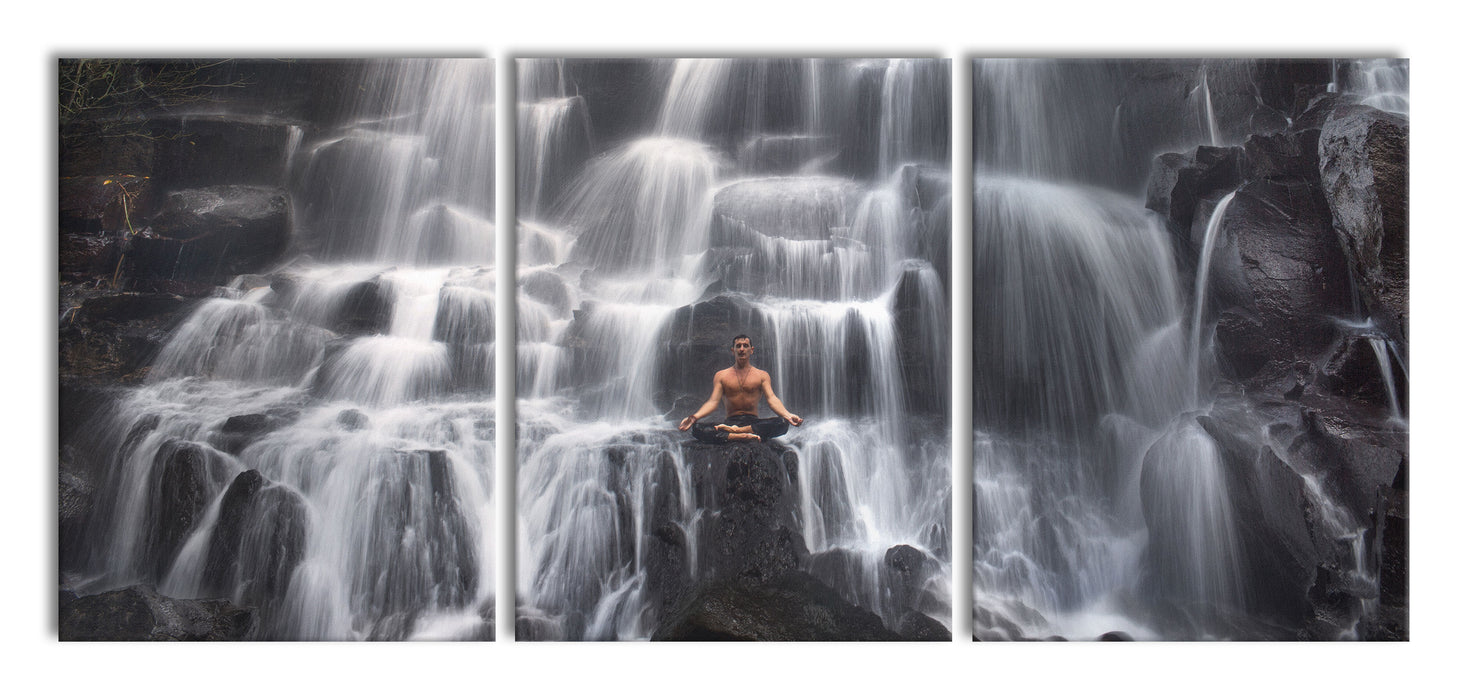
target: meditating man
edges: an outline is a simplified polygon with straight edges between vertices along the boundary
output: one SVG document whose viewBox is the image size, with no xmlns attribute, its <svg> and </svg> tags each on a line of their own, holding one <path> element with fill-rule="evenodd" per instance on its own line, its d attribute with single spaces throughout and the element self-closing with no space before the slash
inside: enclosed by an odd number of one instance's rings
<svg viewBox="0 0 1468 700">
<path fill-rule="evenodd" d="M 750 362 L 754 349 L 748 335 L 738 335 L 733 340 L 732 350 L 734 365 L 715 374 L 711 396 L 696 412 L 684 418 L 678 426 L 681 431 L 693 430 L 693 436 L 701 442 L 722 444 L 732 440 L 751 440 L 758 441 L 784 435 L 790 426 L 800 426 L 804 419 L 787 411 L 774 392 L 769 374 L 753 366 Z M 701 417 L 711 414 L 723 398 L 727 415 L 723 424 L 697 423 Z M 758 419 L 758 406 L 761 394 L 778 417 Z"/>
</svg>

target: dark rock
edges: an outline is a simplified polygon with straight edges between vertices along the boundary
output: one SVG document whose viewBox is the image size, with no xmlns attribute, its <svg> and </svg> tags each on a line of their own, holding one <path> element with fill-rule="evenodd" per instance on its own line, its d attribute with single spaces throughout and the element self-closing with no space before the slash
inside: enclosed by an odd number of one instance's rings
<svg viewBox="0 0 1468 700">
<path fill-rule="evenodd" d="M 271 117 L 250 115 L 203 115 L 171 119 L 167 118 L 151 120 L 149 127 L 155 133 L 177 134 L 177 137 L 159 140 L 151 174 L 168 188 L 196 188 L 223 185 L 285 186 L 288 179 L 287 165 L 293 138 L 300 140 L 302 126 Z"/>
<path fill-rule="evenodd" d="M 692 442 L 684 444 L 685 464 L 695 479 L 695 497 L 700 507 L 713 514 L 699 531 L 699 574 L 701 581 L 728 578 L 768 581 L 789 571 L 803 568 L 810 557 L 794 516 L 796 512 L 794 478 L 784 456 L 789 453 L 778 445 L 757 443 L 714 445 Z"/>
<path fill-rule="evenodd" d="M 562 277 L 552 272 L 542 270 L 523 275 L 519 283 L 522 291 L 526 296 L 547 306 L 555 313 L 557 318 L 563 318 L 570 314 L 571 298 L 570 291 Z"/>
<path fill-rule="evenodd" d="M 155 161 L 159 136 L 152 133 L 144 121 L 136 119 L 125 120 L 105 119 L 65 123 L 60 127 L 61 145 L 59 152 L 59 173 L 62 178 L 97 176 L 107 177 L 116 174 L 126 174 L 141 177 L 151 175 Z"/>
<path fill-rule="evenodd" d="M 336 419 L 336 423 L 349 432 L 353 432 L 362 430 L 369 426 L 370 421 L 366 415 L 357 409 L 346 409 L 339 413 Z"/>
<path fill-rule="evenodd" d="M 116 175 L 98 175 L 61 178 L 59 190 L 59 224 L 62 232 L 83 232 L 92 233 L 104 231 L 129 232 L 142 229 L 145 218 L 154 212 L 157 188 L 154 181 L 146 176 L 120 174 Z"/>
<path fill-rule="evenodd" d="M 228 418 L 210 439 L 211 443 L 222 451 L 237 455 L 247 446 L 265 435 L 278 429 L 291 422 L 295 416 L 289 413 L 271 413 L 239 415 Z"/>
<path fill-rule="evenodd" d="M 1383 488 L 1374 514 L 1373 525 L 1369 534 L 1373 536 L 1371 543 L 1379 561 L 1380 605 L 1405 610 L 1408 606 L 1408 520 L 1406 491 L 1390 488 Z"/>
<path fill-rule="evenodd" d="M 658 345 L 662 353 L 658 383 L 659 391 L 674 395 L 694 396 L 700 401 L 708 397 L 714 373 L 733 364 L 732 349 L 734 335 L 745 334 L 750 336 L 756 349 L 752 360 L 757 366 L 763 356 L 776 357 L 777 350 L 762 317 L 745 298 L 733 295 L 721 295 L 678 309 L 659 333 Z"/>
<path fill-rule="evenodd" d="M 1207 197 L 1221 195 L 1234 189 L 1240 184 L 1243 150 L 1237 147 L 1219 148 L 1199 145 L 1191 155 L 1176 153 L 1165 153 L 1155 157 L 1147 188 L 1146 207 L 1163 215 L 1169 231 L 1185 245 L 1186 257 L 1197 259 L 1201 241 L 1190 240 L 1187 236 L 1194 228 L 1200 201 Z"/>
<path fill-rule="evenodd" d="M 307 529 L 307 508 L 301 497 L 294 492 L 270 482 L 257 471 L 249 470 L 238 475 L 226 490 L 220 504 L 218 519 L 210 539 L 202 580 L 203 589 L 217 594 L 230 593 L 247 604 L 268 606 L 283 600 L 292 575 L 304 552 Z"/>
<path fill-rule="evenodd" d="M 252 609 L 238 607 L 226 600 L 183 600 L 164 597 L 148 586 L 134 586 L 130 588 L 62 600 L 59 637 L 62 641 L 239 641 L 250 638 L 255 626 L 255 613 Z"/>
<path fill-rule="evenodd" d="M 1373 346 L 1373 338 L 1356 335 L 1343 335 L 1331 350 L 1328 358 L 1320 369 L 1319 386 L 1334 394 L 1388 413 L 1397 387 L 1405 388 L 1405 376 L 1398 380 L 1395 375 L 1395 363 L 1390 362 L 1389 351 L 1382 347 L 1382 353 L 1388 353 L 1387 371 L 1394 374 L 1390 376 L 1384 374 L 1377 351 Z M 1400 405 L 1405 407 L 1406 401 L 1402 400 Z M 1390 387 L 1387 382 L 1390 377 L 1392 383 Z"/>
<path fill-rule="evenodd" d="M 791 572 L 764 582 L 745 580 L 719 582 L 703 587 L 672 615 L 665 619 L 652 636 L 653 641 L 894 641 L 900 639 L 898 635 L 884 627 L 876 615 L 845 602 L 835 591 L 803 572 Z"/>
<path fill-rule="evenodd" d="M 169 440 L 160 447 L 154 458 L 151 479 L 154 490 L 146 520 L 150 525 L 146 549 L 155 580 L 162 580 L 200 517 L 218 492 L 226 476 L 223 465 L 216 461 L 202 445 L 181 440 Z"/>
<path fill-rule="evenodd" d="M 1239 189 L 1223 216 L 1219 238 L 1213 251 L 1208 293 L 1215 308 L 1222 310 L 1237 309 L 1250 323 L 1235 322 L 1218 329 L 1219 342 L 1233 348 L 1236 354 L 1285 360 L 1312 360 L 1332 344 L 1337 333 L 1337 319 L 1350 313 L 1350 295 L 1344 260 L 1329 228 L 1329 214 L 1319 190 L 1306 183 L 1256 180 Z M 1223 337 L 1234 330 L 1246 330 L 1244 336 Z M 1263 330 L 1262 335 L 1251 328 L 1256 322 Z"/>
<path fill-rule="evenodd" d="M 78 382 L 112 385 L 137 383 L 146 376 L 148 365 L 157 354 L 171 331 L 185 319 L 199 301 L 170 294 L 142 294 L 101 292 L 76 300 L 63 318 L 59 335 L 59 369 L 63 384 Z"/>
<path fill-rule="evenodd" d="M 648 130 L 656 120 L 671 67 L 669 62 L 638 59 L 567 59 L 562 62 L 568 93 L 579 95 L 585 100 L 592 132 L 593 150 L 600 151 Z"/>
<path fill-rule="evenodd" d="M 95 283 L 103 281 L 110 285 L 121 261 L 123 242 L 122 236 L 105 233 L 91 234 L 63 233 L 59 242 L 59 267 L 61 279 L 66 282 Z"/>
<path fill-rule="evenodd" d="M 130 268 L 134 275 L 224 283 L 234 275 L 262 272 L 282 257 L 291 241 L 292 228 L 289 195 L 284 189 L 227 185 L 174 192 L 168 195 L 159 213 L 150 220 L 150 228 L 130 240 Z"/>
<path fill-rule="evenodd" d="M 912 641 L 952 641 L 952 634 L 941 622 L 921 613 L 911 611 L 903 615 L 895 631 L 902 639 Z"/>
<path fill-rule="evenodd" d="M 1119 642 L 1135 641 L 1133 637 L 1126 633 L 1121 631 L 1110 631 L 1101 635 L 1098 639 L 1098 641 L 1109 642 Z"/>
<path fill-rule="evenodd" d="M 949 385 L 949 318 L 946 295 L 940 284 L 925 284 L 924 275 L 933 275 L 933 271 L 925 266 L 910 266 L 904 268 L 891 297 L 891 308 L 898 352 L 898 359 L 904 379 L 905 405 L 908 411 L 919 414 L 943 415 L 947 412 L 949 395 L 946 389 Z M 935 277 L 927 277 L 936 282 L 940 281 Z"/>
<path fill-rule="evenodd" d="M 367 335 L 385 333 L 391 324 L 393 308 L 393 295 L 388 283 L 380 278 L 375 278 L 354 285 L 342 299 L 333 328 L 336 332 L 349 335 Z"/>
<path fill-rule="evenodd" d="M 1019 626 L 1005 616 L 975 604 L 973 611 L 974 636 L 976 641 L 1016 641 L 1025 639 L 1023 632 Z"/>
<path fill-rule="evenodd" d="M 1403 117 L 1364 106 L 1336 108 L 1323 123 L 1319 142 L 1320 176 L 1338 239 L 1350 266 L 1351 277 L 1372 316 L 1394 340 L 1404 345 L 1408 335 L 1408 295 L 1407 166 L 1408 124 Z"/>
<path fill-rule="evenodd" d="M 1332 61 L 1325 59 L 1261 59 L 1256 61 L 1255 74 L 1259 98 L 1263 104 L 1292 116 L 1300 113 L 1305 103 L 1296 101 L 1298 95 L 1312 96 L 1324 93 L 1332 79 Z"/>
<path fill-rule="evenodd" d="M 1315 508 L 1310 504 L 1301 478 L 1269 448 L 1257 446 L 1252 425 L 1223 416 L 1200 416 L 1197 421 L 1215 442 L 1224 461 L 1226 481 L 1233 514 L 1236 541 L 1243 558 L 1241 580 L 1245 586 L 1244 596 L 1250 608 L 1263 617 L 1297 629 L 1312 613 L 1306 594 L 1313 582 L 1315 569 L 1324 558 L 1317 546 L 1313 532 L 1321 526 L 1312 519 Z"/>
<path fill-rule="evenodd" d="M 58 524 L 59 564 L 64 571 L 82 565 L 87 523 L 91 516 L 96 500 L 96 486 L 79 473 L 75 473 L 63 459 L 58 476 Z"/>
<path fill-rule="evenodd" d="M 1282 179 L 1315 180 L 1319 175 L 1318 129 L 1309 129 L 1273 134 L 1253 134 L 1246 139 L 1243 146 L 1245 167 L 1249 179 Z"/>
</svg>

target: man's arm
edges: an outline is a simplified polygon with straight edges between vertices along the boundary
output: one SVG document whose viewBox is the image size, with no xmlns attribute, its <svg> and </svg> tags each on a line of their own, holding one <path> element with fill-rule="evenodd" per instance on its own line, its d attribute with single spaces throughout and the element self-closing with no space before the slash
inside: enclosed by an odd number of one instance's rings
<svg viewBox="0 0 1468 700">
<path fill-rule="evenodd" d="M 803 423 L 803 419 L 799 416 L 789 412 L 780 400 L 774 393 L 771 380 L 767 372 L 763 378 L 763 386 L 766 402 L 774 412 L 793 426 L 798 426 Z"/>
<path fill-rule="evenodd" d="M 687 431 L 701 418 L 716 410 L 722 397 L 723 390 L 719 375 L 716 373 L 710 398 L 694 413 L 684 418 L 677 427 L 681 431 Z"/>
</svg>

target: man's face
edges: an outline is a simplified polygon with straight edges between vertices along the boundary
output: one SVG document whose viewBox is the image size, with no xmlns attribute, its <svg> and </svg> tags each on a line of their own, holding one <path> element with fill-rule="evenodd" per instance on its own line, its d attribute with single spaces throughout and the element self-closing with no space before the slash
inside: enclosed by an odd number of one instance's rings
<svg viewBox="0 0 1468 700">
<path fill-rule="evenodd" d="M 747 359 L 753 354 L 753 347 L 750 339 L 740 338 L 734 342 L 732 349 L 733 354 L 736 359 Z"/>
</svg>

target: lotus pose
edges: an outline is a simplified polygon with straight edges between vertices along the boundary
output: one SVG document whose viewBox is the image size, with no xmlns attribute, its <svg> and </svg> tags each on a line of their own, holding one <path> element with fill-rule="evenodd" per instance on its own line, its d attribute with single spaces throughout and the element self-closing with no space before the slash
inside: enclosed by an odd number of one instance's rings
<svg viewBox="0 0 1468 700">
<path fill-rule="evenodd" d="M 735 365 L 715 373 L 711 396 L 696 412 L 684 418 L 677 427 L 683 432 L 692 428 L 694 437 L 703 442 L 718 444 L 741 440 L 759 441 L 784 435 L 790 426 L 799 426 L 804 422 L 801 417 L 789 412 L 773 391 L 770 374 L 751 365 L 750 359 L 754 351 L 750 338 L 745 334 L 734 337 L 731 349 Z M 724 422 L 719 424 L 699 423 L 699 419 L 712 413 L 723 399 L 726 416 Z M 758 407 L 761 394 L 778 417 L 758 419 Z"/>
</svg>

